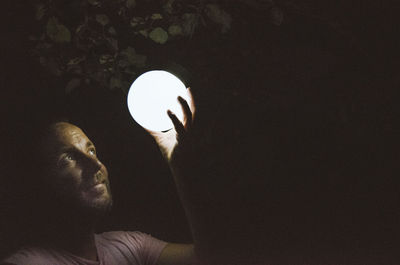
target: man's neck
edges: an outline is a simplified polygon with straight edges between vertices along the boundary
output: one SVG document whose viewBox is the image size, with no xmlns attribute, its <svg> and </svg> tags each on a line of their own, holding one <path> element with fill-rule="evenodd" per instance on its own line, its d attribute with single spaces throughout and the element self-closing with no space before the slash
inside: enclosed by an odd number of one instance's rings
<svg viewBox="0 0 400 265">
<path fill-rule="evenodd" d="M 89 231 L 82 231 L 82 233 L 72 233 L 66 237 L 64 244 L 59 245 L 65 250 L 76 256 L 90 260 L 98 260 L 98 255 L 95 240 L 94 229 Z"/>
<path fill-rule="evenodd" d="M 95 242 L 95 222 L 96 218 L 73 214 L 69 214 L 58 222 L 53 222 L 47 233 L 48 235 L 45 244 L 68 252 L 76 256 L 90 260 L 98 260 L 97 250 Z"/>
</svg>

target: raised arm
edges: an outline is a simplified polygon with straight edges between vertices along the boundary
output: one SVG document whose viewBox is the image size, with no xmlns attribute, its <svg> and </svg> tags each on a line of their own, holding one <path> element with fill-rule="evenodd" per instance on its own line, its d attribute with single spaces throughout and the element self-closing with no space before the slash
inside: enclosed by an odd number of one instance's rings
<svg viewBox="0 0 400 265">
<path fill-rule="evenodd" d="M 168 115 L 174 124 L 174 128 L 166 132 L 161 132 L 147 131 L 152 135 L 159 147 L 171 170 L 182 203 L 188 219 L 194 241 L 194 245 L 174 244 L 168 244 L 160 256 L 158 263 L 159 265 L 198 264 L 200 259 L 203 259 L 202 248 L 201 230 L 200 225 L 194 205 L 195 203 L 191 195 L 193 190 L 192 180 L 194 172 L 199 171 L 196 165 L 200 165 L 195 161 L 195 150 L 194 148 L 196 139 L 194 139 L 192 127 L 195 116 L 195 103 L 190 88 L 188 88 L 189 102 L 180 97 L 177 99 L 181 105 L 184 115 L 184 119 L 182 123 L 173 112 L 168 111 Z"/>
</svg>

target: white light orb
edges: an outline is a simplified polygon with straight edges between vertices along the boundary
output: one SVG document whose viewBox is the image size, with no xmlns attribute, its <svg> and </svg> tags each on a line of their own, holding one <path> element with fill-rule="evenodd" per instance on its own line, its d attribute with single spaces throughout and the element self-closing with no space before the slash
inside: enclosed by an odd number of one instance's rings
<svg viewBox="0 0 400 265">
<path fill-rule="evenodd" d="M 179 120 L 183 121 L 183 113 L 182 108 L 177 99 L 179 95 L 189 103 L 188 97 L 189 98 L 186 87 L 182 81 L 172 74 L 168 72 L 160 70 L 153 70 L 140 75 L 132 84 L 128 93 L 127 102 L 129 111 L 134 120 L 140 125 L 148 130 L 157 131 L 166 131 L 171 129 L 174 127 L 172 122 L 167 114 L 167 110 L 171 110 L 176 115 Z"/>
</svg>

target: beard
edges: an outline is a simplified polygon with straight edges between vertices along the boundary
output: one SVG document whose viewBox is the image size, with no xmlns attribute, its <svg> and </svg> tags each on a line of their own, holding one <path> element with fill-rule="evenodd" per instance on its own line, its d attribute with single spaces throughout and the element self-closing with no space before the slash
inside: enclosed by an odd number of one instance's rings
<svg viewBox="0 0 400 265">
<path fill-rule="evenodd" d="M 86 196 L 79 196 L 77 201 L 74 204 L 74 208 L 83 214 L 89 215 L 92 216 L 103 216 L 109 213 L 111 210 L 113 204 L 113 200 L 109 184 L 108 182 L 104 184 L 105 186 L 105 190 L 103 195 L 96 198 L 90 198 L 92 197 L 87 198 Z"/>
<path fill-rule="evenodd" d="M 68 218 L 70 216 L 77 216 L 91 218 L 96 218 L 101 217 L 107 214 L 111 211 L 113 203 L 112 195 L 108 180 L 104 185 L 103 192 L 93 194 L 84 189 L 79 189 L 75 187 L 67 185 L 57 185 L 57 187 L 53 187 L 47 191 L 48 196 L 46 196 L 48 199 L 47 203 L 49 207 L 48 211 L 51 213 Z"/>
<path fill-rule="evenodd" d="M 26 236 L 28 244 L 42 244 L 52 246 L 53 241 L 63 237 L 59 235 L 64 233 L 67 235 L 71 232 L 77 231 L 84 232 L 89 231 L 90 228 L 95 226 L 106 215 L 110 212 L 113 202 L 109 186 L 107 184 L 107 193 L 100 197 L 94 200 L 90 200 L 77 196 L 79 194 L 65 187 L 60 190 L 49 189 L 37 195 L 35 201 L 31 201 L 31 205 L 35 211 L 29 213 L 33 214 L 27 218 L 28 222 Z"/>
</svg>

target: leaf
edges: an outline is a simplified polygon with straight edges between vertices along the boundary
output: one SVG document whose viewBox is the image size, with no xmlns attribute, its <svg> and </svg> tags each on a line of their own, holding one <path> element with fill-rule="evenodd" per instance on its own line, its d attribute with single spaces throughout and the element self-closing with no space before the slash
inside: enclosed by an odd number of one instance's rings
<svg viewBox="0 0 400 265">
<path fill-rule="evenodd" d="M 171 25 L 168 29 L 168 33 L 172 36 L 174 36 L 183 35 L 183 30 L 181 26 L 177 25 Z"/>
<path fill-rule="evenodd" d="M 121 8 L 119 9 L 117 14 L 122 17 L 125 18 L 127 18 L 126 12 L 127 14 L 127 8 L 126 8 L 122 6 L 123 7 L 119 7 Z"/>
<path fill-rule="evenodd" d="M 136 5 L 136 0 L 127 0 L 126 3 L 126 7 L 129 8 L 134 8 Z"/>
<path fill-rule="evenodd" d="M 279 8 L 277 7 L 273 7 L 270 11 L 270 18 L 273 25 L 279 26 L 283 23 L 284 17 L 283 11 Z"/>
<path fill-rule="evenodd" d="M 106 38 L 106 39 L 112 48 L 116 51 L 118 51 L 118 40 L 113 38 Z"/>
<path fill-rule="evenodd" d="M 108 30 L 108 32 L 112 35 L 117 35 L 117 33 L 114 27 L 110 27 Z"/>
<path fill-rule="evenodd" d="M 77 78 L 74 78 L 68 82 L 65 88 L 65 90 L 66 94 L 70 94 L 72 91 L 81 85 L 81 79 Z"/>
<path fill-rule="evenodd" d="M 128 66 L 129 66 L 129 61 L 126 59 L 121 59 L 120 61 L 119 59 L 118 65 L 119 67 L 124 68 Z"/>
<path fill-rule="evenodd" d="M 108 54 L 104 54 L 106 55 L 101 55 L 99 59 L 99 63 L 101 64 L 105 64 L 111 62 L 115 61 L 114 60 L 113 56 Z"/>
<path fill-rule="evenodd" d="M 86 28 L 88 26 L 86 24 L 82 24 L 78 26 L 75 32 L 78 33 Z"/>
<path fill-rule="evenodd" d="M 173 2 L 174 4 L 175 0 L 167 0 L 165 4 L 163 6 L 164 11 L 168 14 L 172 14 L 173 12 Z"/>
<path fill-rule="evenodd" d="M 130 21 L 130 25 L 133 27 L 138 26 L 136 25 L 142 24 L 144 23 L 144 19 L 141 17 L 133 17 Z"/>
<path fill-rule="evenodd" d="M 102 25 L 103 26 L 107 25 L 110 21 L 107 15 L 101 14 L 97 14 L 96 17 L 96 21 Z"/>
<path fill-rule="evenodd" d="M 163 18 L 161 14 L 157 13 L 153 13 L 155 14 L 152 14 L 151 19 L 154 20 L 159 20 Z"/>
<path fill-rule="evenodd" d="M 37 5 L 36 8 L 36 12 L 35 16 L 36 20 L 41 20 L 43 17 L 45 13 L 46 9 L 44 5 L 44 4 L 41 3 Z"/>
<path fill-rule="evenodd" d="M 89 4 L 93 5 L 94 6 L 98 6 L 100 4 L 98 0 L 88 0 Z"/>
<path fill-rule="evenodd" d="M 183 34 L 186 36 L 192 36 L 195 30 L 198 25 L 199 21 L 199 17 L 197 14 L 191 13 L 186 13 L 182 15 L 182 24 Z"/>
<path fill-rule="evenodd" d="M 147 29 L 142 29 L 144 30 L 139 30 L 139 34 L 140 34 L 145 37 L 148 38 L 149 34 Z"/>
<path fill-rule="evenodd" d="M 49 38 L 55 42 L 63 43 L 64 42 L 70 42 L 71 40 L 71 34 L 68 28 L 61 24 L 59 24 L 58 19 L 54 17 L 50 17 L 46 26 L 46 31 Z"/>
<path fill-rule="evenodd" d="M 147 60 L 147 56 L 146 55 L 136 54 L 134 58 L 135 59 L 130 61 L 132 64 L 133 65 L 139 68 L 144 67 Z"/>
<path fill-rule="evenodd" d="M 137 54 L 134 48 L 129 46 L 124 50 L 121 53 L 122 57 L 123 55 L 129 63 L 129 64 L 134 66 L 137 67 L 144 67 L 147 59 L 148 58 L 144 55 Z M 119 63 L 121 64 L 122 59 Z"/>
<path fill-rule="evenodd" d="M 205 11 L 210 20 L 217 24 L 221 25 L 221 33 L 225 33 L 231 28 L 232 18 L 228 13 L 221 9 L 220 9 L 218 5 L 212 4 L 208 4 Z"/>
<path fill-rule="evenodd" d="M 57 18 L 53 17 L 50 17 L 46 26 L 46 31 L 49 37 L 51 38 L 57 34 L 58 30 L 58 22 Z"/>
<path fill-rule="evenodd" d="M 111 90 L 118 88 L 122 88 L 122 84 L 121 77 L 119 76 L 112 76 L 110 79 L 110 83 L 109 85 Z"/>
<path fill-rule="evenodd" d="M 76 65 L 85 60 L 86 59 L 83 55 L 83 57 L 76 57 L 72 59 L 69 60 L 67 64 L 68 65 Z"/>
<path fill-rule="evenodd" d="M 108 83 L 109 77 L 108 73 L 102 69 L 94 70 L 94 69 L 92 70 L 86 70 L 86 74 L 87 72 L 89 74 L 91 79 L 101 84 L 102 85 Z"/>
<path fill-rule="evenodd" d="M 168 34 L 165 30 L 160 27 L 157 27 L 150 32 L 149 36 L 153 41 L 157 43 L 162 44 L 166 43 L 168 39 Z"/>
</svg>

